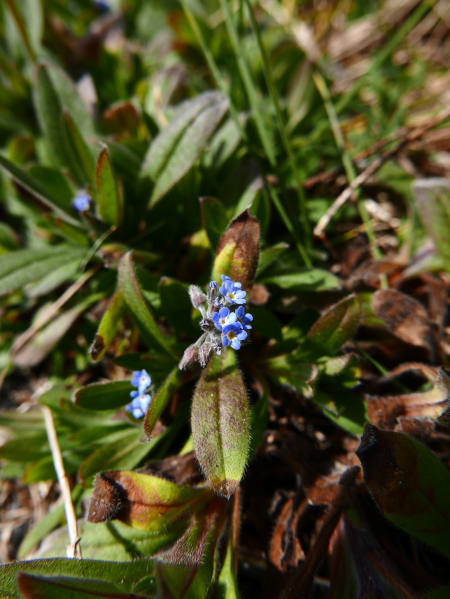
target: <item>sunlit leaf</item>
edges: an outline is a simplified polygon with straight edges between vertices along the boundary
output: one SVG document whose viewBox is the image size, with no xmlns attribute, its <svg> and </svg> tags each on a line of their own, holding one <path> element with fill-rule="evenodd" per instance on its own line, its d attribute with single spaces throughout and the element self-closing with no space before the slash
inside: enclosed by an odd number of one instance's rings
<svg viewBox="0 0 450 599">
<path fill-rule="evenodd" d="M 125 302 L 119 289 L 113 296 L 105 312 L 102 317 L 101 321 L 93 342 L 89 350 L 91 357 L 94 361 L 100 360 L 104 355 L 115 338 L 122 323 L 123 316 L 125 311 Z"/>
<path fill-rule="evenodd" d="M 123 205 L 116 178 L 107 149 L 103 148 L 99 155 L 96 170 L 97 207 L 98 214 L 105 223 L 112 226 L 116 226 L 120 225 L 123 215 Z"/>
</svg>

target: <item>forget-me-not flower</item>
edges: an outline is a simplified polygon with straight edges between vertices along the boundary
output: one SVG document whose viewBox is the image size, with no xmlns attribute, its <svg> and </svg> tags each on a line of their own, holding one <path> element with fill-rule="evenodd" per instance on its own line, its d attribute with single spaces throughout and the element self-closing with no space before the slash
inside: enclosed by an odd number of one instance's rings
<svg viewBox="0 0 450 599">
<path fill-rule="evenodd" d="M 79 212 L 83 212 L 89 210 L 90 204 L 92 198 L 89 193 L 85 190 L 79 190 L 76 194 L 72 201 L 72 206 Z"/>
<path fill-rule="evenodd" d="M 226 280 L 219 290 L 222 295 L 229 303 L 236 304 L 242 304 L 246 303 L 245 296 L 246 296 L 246 292 L 240 289 L 241 285 L 240 283 L 234 283 L 230 280 Z"/>
<path fill-rule="evenodd" d="M 243 306 L 239 306 L 236 310 L 235 314 L 237 320 L 241 325 L 244 330 L 248 330 L 253 328 L 252 327 L 249 323 L 253 320 L 253 316 L 249 313 L 245 313 L 245 309 Z"/>
<path fill-rule="evenodd" d="M 134 371 L 132 374 L 132 378 L 131 383 L 134 387 L 138 388 L 140 394 L 145 392 L 145 391 L 151 384 L 151 378 L 145 369 L 139 371 Z M 135 393 L 134 391 L 130 393 L 130 397 L 135 397 Z"/>
<path fill-rule="evenodd" d="M 247 332 L 243 330 L 238 322 L 233 323 L 228 325 L 223 328 L 222 346 L 226 346 L 230 345 L 234 350 L 239 350 L 241 346 L 241 342 L 247 338 Z"/>
<path fill-rule="evenodd" d="M 230 313 L 229 309 L 225 307 L 222 307 L 219 312 L 215 312 L 212 316 L 212 319 L 217 329 L 222 331 L 224 327 L 235 322 L 237 317 L 235 313 Z"/>
<path fill-rule="evenodd" d="M 139 393 L 138 391 L 134 391 L 129 394 L 134 396 L 133 401 L 125 407 L 125 411 L 132 413 L 133 417 L 137 419 L 143 417 L 147 411 L 151 401 L 151 396 L 147 394 L 143 393 Z"/>
</svg>

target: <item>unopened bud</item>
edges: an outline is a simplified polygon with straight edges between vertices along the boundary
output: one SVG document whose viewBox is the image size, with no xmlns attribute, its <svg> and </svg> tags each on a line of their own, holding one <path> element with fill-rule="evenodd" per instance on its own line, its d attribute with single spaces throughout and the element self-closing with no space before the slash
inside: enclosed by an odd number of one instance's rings
<svg viewBox="0 0 450 599">
<path fill-rule="evenodd" d="M 208 293 L 208 301 L 209 305 L 215 304 L 214 303 L 218 296 L 218 285 L 215 281 L 211 281 L 209 285 L 207 293 Z"/>
<path fill-rule="evenodd" d="M 213 350 L 212 346 L 208 343 L 204 343 L 199 349 L 198 353 L 198 357 L 200 364 L 203 368 L 208 364 L 211 358 L 213 351 Z"/>
<path fill-rule="evenodd" d="M 183 370 L 194 364 L 198 360 L 199 350 L 195 345 L 191 345 L 186 349 L 180 362 L 178 366 L 180 370 Z"/>
<path fill-rule="evenodd" d="M 192 305 L 194 306 L 194 308 L 198 309 L 205 304 L 206 300 L 207 299 L 205 295 L 198 286 L 194 285 L 190 285 L 189 288 L 189 293 Z"/>
</svg>

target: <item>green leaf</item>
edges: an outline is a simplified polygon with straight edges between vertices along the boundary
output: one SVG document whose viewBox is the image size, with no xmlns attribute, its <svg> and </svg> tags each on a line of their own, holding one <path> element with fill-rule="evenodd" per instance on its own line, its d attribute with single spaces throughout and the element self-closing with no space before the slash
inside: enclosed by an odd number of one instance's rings
<svg viewBox="0 0 450 599">
<path fill-rule="evenodd" d="M 228 99 L 218 92 L 206 92 L 191 100 L 187 100 L 179 107 L 178 116 L 156 137 L 151 145 L 144 162 L 142 173 L 142 177 L 149 177 L 154 184 L 153 191 L 150 200 L 150 204 L 154 204 L 159 200 L 186 174 L 196 161 L 209 138 L 220 122 L 228 107 Z"/>
<path fill-rule="evenodd" d="M 301 348 L 301 354 L 307 360 L 313 361 L 322 356 L 333 356 L 347 341 L 353 337 L 360 323 L 361 315 L 361 308 L 358 300 L 353 294 L 332 306 L 317 320 L 309 332 L 305 341 Z"/>
<path fill-rule="evenodd" d="M 201 333 L 201 329 L 193 324 L 192 319 L 192 315 L 193 309 L 186 286 L 178 281 L 163 276 L 160 283 L 161 308 L 163 313 L 170 325 L 174 328 L 176 333 L 183 333 L 188 336 L 194 338 L 198 338 Z"/>
<path fill-rule="evenodd" d="M 144 338 L 149 345 L 163 351 L 176 359 L 174 352 L 168 345 L 153 317 L 144 298 L 136 275 L 132 258 L 132 253 L 128 252 L 120 261 L 118 270 L 119 282 L 119 288 L 132 315 Z"/>
<path fill-rule="evenodd" d="M 164 379 L 169 375 L 175 364 L 174 359 L 165 354 L 161 355 L 160 353 L 152 352 L 153 353 L 142 354 L 132 353 L 119 356 L 114 359 L 114 363 L 122 367 L 132 370 L 146 369 L 150 374 L 151 372 L 152 380 Z"/>
<path fill-rule="evenodd" d="M 236 575 L 233 566 L 233 547 L 232 543 L 228 543 L 226 556 L 218 579 L 217 590 L 215 597 L 218 599 L 240 599 L 236 578 Z"/>
<path fill-rule="evenodd" d="M 442 462 L 428 449 L 416 440 L 401 433 L 380 430 L 370 424 L 366 424 L 360 446 L 356 452 L 362 464 L 365 480 L 374 499 L 387 519 L 403 530 L 450 556 L 450 505 L 448 499 L 450 495 L 450 474 Z"/>
<path fill-rule="evenodd" d="M 220 238 L 226 229 L 230 219 L 224 207 L 220 201 L 211 197 L 202 197 L 200 201 L 202 221 L 202 225 L 206 232 L 213 251 L 215 251 L 217 247 Z"/>
<path fill-rule="evenodd" d="M 28 249 L 16 250 L 2 256 L 0 263 L 0 295 L 6 294 L 42 277 L 60 266 L 72 262 L 78 255 L 80 263 L 85 254 L 84 250 L 66 245 L 61 245 L 42 250 Z"/>
<path fill-rule="evenodd" d="M 87 521 L 94 523 L 112 519 L 117 519 L 129 526 L 150 533 L 159 533 L 184 518 L 189 518 L 194 508 L 204 505 L 211 499 L 212 491 L 206 488 L 197 489 L 186 486 L 182 486 L 161 478 L 151 475 L 127 471 L 117 470 L 103 473 L 96 478 Z"/>
<path fill-rule="evenodd" d="M 152 400 L 146 414 L 144 421 L 144 431 L 149 439 L 152 437 L 152 433 L 155 426 L 161 415 L 179 384 L 182 374 L 178 367 L 175 367 L 167 378 L 162 387 Z"/>
<path fill-rule="evenodd" d="M 97 199 L 97 208 L 100 218 L 107 224 L 118 227 L 122 221 L 123 215 L 123 205 L 116 178 L 107 149 L 103 148 L 98 158 L 96 173 Z"/>
<path fill-rule="evenodd" d="M 325 415 L 336 424 L 345 430 L 356 435 L 361 435 L 368 418 L 367 403 L 360 397 L 348 389 L 337 383 L 324 385 L 322 381 L 319 381 L 318 388 L 315 389 L 312 399 L 322 410 Z"/>
<path fill-rule="evenodd" d="M 78 182 L 81 187 L 89 186 L 93 187 L 94 183 L 95 163 L 93 153 L 81 134 L 77 126 L 71 117 L 68 111 L 64 110 L 62 114 L 62 127 L 64 139 L 71 166 L 71 170 L 76 176 Z"/>
<path fill-rule="evenodd" d="M 259 255 L 260 229 L 258 221 L 253 217 L 248 209 L 234 219 L 233 219 L 224 234 L 220 237 L 213 269 L 212 279 L 221 283 L 221 275 L 229 275 L 234 282 L 240 282 L 243 289 L 249 293 L 252 288 L 258 264 Z"/>
<path fill-rule="evenodd" d="M 63 283 L 76 278 L 79 271 L 80 263 L 80 258 L 75 258 L 74 260 L 63 264 L 50 271 L 50 272 L 42 277 L 36 282 L 29 285 L 26 290 L 27 296 L 33 298 L 46 295 L 57 288 Z"/>
<path fill-rule="evenodd" d="M 24 188 L 39 200 L 46 206 L 52 210 L 64 221 L 71 224 L 76 227 L 81 228 L 80 223 L 65 211 L 69 208 L 62 207 L 66 202 L 62 201 L 56 194 L 54 190 L 46 187 L 41 182 L 26 171 L 10 162 L 0 154 L 0 164 L 17 183 Z"/>
<path fill-rule="evenodd" d="M 413 182 L 413 189 L 418 210 L 422 221 L 429 235 L 432 239 L 440 256 L 444 258 L 447 270 L 450 268 L 450 183 L 447 179 L 441 178 L 431 178 L 429 179 L 419 179 Z"/>
<path fill-rule="evenodd" d="M 260 273 L 268 267 L 283 253 L 289 248 L 289 243 L 281 242 L 277 244 L 262 251 L 260 254 L 258 267 L 256 275 L 258 277 Z"/>
<path fill-rule="evenodd" d="M 250 414 L 246 388 L 236 362 L 235 352 L 229 349 L 223 351 L 221 356 L 215 355 L 203 372 L 197 385 L 193 398 L 191 420 L 192 433 L 196 455 L 203 472 L 217 493 L 228 498 L 233 494 L 243 475 L 247 463 L 250 441 Z"/>
<path fill-rule="evenodd" d="M 96 599 L 99 597 L 121 599 L 146 599 L 141 595 L 117 593 L 117 585 L 100 580 L 79 579 L 64 577 L 46 577 L 27 574 L 19 573 L 18 578 L 18 585 L 20 590 L 26 599 L 60 599 L 61 595 L 68 599 Z"/>
<path fill-rule="evenodd" d="M 265 380 L 261 380 L 262 390 L 262 396 L 251 408 L 250 414 L 251 430 L 250 455 L 250 459 L 252 459 L 264 438 L 264 435 L 267 428 L 269 413 L 269 397 L 267 384 Z"/>
<path fill-rule="evenodd" d="M 84 387 L 76 392 L 74 396 L 75 404 L 83 408 L 94 410 L 111 410 L 118 409 L 131 402 L 129 393 L 135 389 L 129 381 L 115 381 L 104 383 L 95 383 Z"/>
<path fill-rule="evenodd" d="M 22 572 L 50 576 L 67 576 L 84 579 L 98 579 L 115 584 L 119 592 L 131 592 L 136 581 L 153 573 L 153 560 L 138 560 L 131 563 L 110 562 L 85 559 L 81 560 L 64 558 L 23 561 L 0 566 L 0 597 L 6 599 L 22 599 L 17 582 L 17 573 Z"/>
<path fill-rule="evenodd" d="M 122 323 L 123 317 L 125 310 L 125 302 L 119 289 L 113 296 L 105 312 L 102 317 L 100 324 L 93 342 L 89 350 L 92 360 L 97 361 L 102 358 L 111 344 L 114 340 Z"/>
<path fill-rule="evenodd" d="M 231 157 L 236 150 L 241 140 L 241 135 L 233 119 L 227 119 L 224 123 L 217 131 L 214 135 L 205 154 L 203 161 L 205 168 L 217 170 Z M 244 127 L 247 120 L 245 113 L 237 116 Z"/>
<path fill-rule="evenodd" d="M 65 73 L 56 67 L 50 65 L 42 64 L 38 66 L 37 85 L 35 95 L 35 104 L 39 122 L 50 147 L 56 163 L 71 170 L 73 166 L 63 127 L 63 112 L 67 111 L 82 136 L 88 139 L 93 136 L 95 132 L 92 121 L 73 83 Z"/>
<path fill-rule="evenodd" d="M 9 7 L 13 16 L 16 25 L 31 59 L 34 60 L 36 55 L 41 51 L 41 42 L 44 26 L 43 10 L 41 0 L 6 0 L 6 3 Z"/>
<path fill-rule="evenodd" d="M 275 270 L 272 270 L 258 279 L 258 283 L 268 284 L 272 284 L 284 289 L 299 291 L 303 290 L 314 291 L 318 291 L 335 288 L 339 288 L 340 284 L 339 279 L 328 271 L 314 268 L 298 267 L 279 267 Z"/>
</svg>

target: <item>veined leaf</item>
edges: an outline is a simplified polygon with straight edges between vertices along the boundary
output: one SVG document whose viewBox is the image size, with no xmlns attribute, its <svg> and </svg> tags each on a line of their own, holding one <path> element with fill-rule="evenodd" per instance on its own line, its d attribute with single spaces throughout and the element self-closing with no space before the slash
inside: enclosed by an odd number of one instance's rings
<svg viewBox="0 0 450 599">
<path fill-rule="evenodd" d="M 217 493 L 228 498 L 233 494 L 243 475 L 247 463 L 250 440 L 250 414 L 246 389 L 241 375 L 236 364 L 235 352 L 230 349 L 223 351 L 221 356 L 215 355 L 204 370 L 195 390 L 192 404 L 191 425 L 196 455 L 203 472 Z"/>
<path fill-rule="evenodd" d="M 150 205 L 161 199 L 188 171 L 196 161 L 209 138 L 220 122 L 228 107 L 228 99 L 218 92 L 206 92 L 191 100 L 187 100 L 180 106 L 178 115 L 154 140 L 146 156 L 142 172 L 142 177 L 149 177 L 154 184 L 153 191 L 150 200 Z"/>
</svg>

